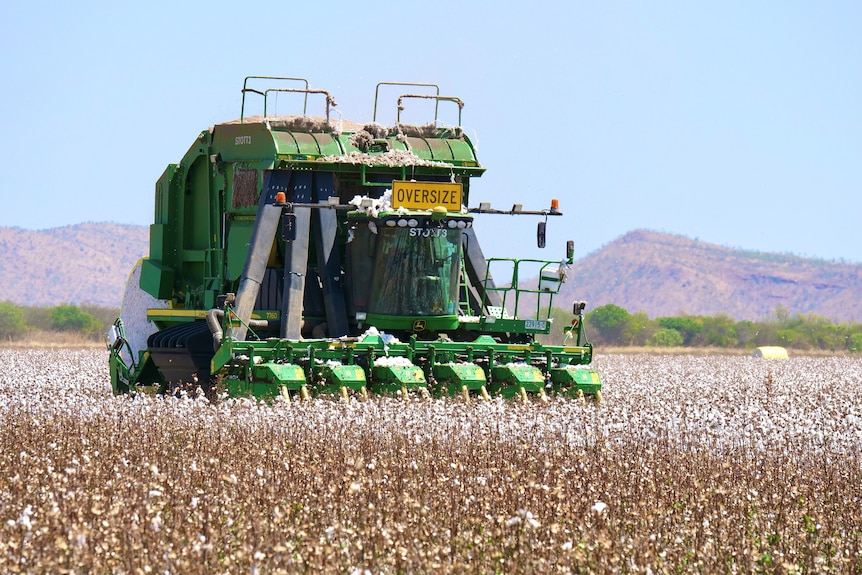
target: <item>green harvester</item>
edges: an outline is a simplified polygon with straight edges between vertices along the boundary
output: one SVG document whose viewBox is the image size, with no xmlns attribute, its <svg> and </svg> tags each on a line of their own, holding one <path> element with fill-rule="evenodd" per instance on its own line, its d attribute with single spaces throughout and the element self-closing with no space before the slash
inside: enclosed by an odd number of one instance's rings
<svg viewBox="0 0 862 575">
<path fill-rule="evenodd" d="M 441 94 L 436 84 L 378 83 L 372 121 L 364 124 L 330 118 L 336 101 L 328 91 L 310 88 L 305 79 L 251 76 L 243 82 L 240 118 L 202 131 L 178 164 L 170 164 L 155 184 L 155 221 L 150 227 L 150 251 L 130 272 L 121 314 L 107 334 L 112 387 L 117 394 L 149 389 L 165 394 L 194 389 L 263 399 L 366 396 L 370 394 L 524 398 L 556 395 L 601 397 L 601 378 L 590 366 L 593 350 L 584 333 L 584 302 L 575 302 L 564 345 L 543 345 L 535 338 L 552 331 L 551 306 L 573 261 L 573 242 L 568 242 L 565 258 L 555 261 L 484 257 L 472 225 L 475 216 L 497 214 L 539 216 L 538 241 L 542 248 L 547 217 L 562 215 L 555 199 L 548 209 L 529 211 L 517 204 L 510 210 L 495 210 L 487 202 L 469 208 L 470 180 L 483 174 L 472 143 L 460 127 L 462 100 Z M 411 90 L 398 96 L 396 125 L 387 128 L 377 122 L 377 101 L 383 86 Z M 406 100 L 431 100 L 434 119 L 422 126 L 400 122 Z M 270 111 L 278 95 L 301 103 L 301 114 L 277 116 Z M 439 106 L 457 106 L 458 125 L 445 128 L 437 118 Z M 307 115 L 308 101 L 323 97 L 322 116 Z M 263 105 L 261 115 L 245 115 L 252 98 Z"/>
</svg>

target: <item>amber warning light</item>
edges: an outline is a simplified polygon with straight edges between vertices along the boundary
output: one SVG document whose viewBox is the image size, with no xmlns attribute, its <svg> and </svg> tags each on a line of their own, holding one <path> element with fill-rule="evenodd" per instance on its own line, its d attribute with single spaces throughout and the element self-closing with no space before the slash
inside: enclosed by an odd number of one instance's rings
<svg viewBox="0 0 862 575">
<path fill-rule="evenodd" d="M 552 199 L 551 202 L 550 212 L 553 213 L 557 213 L 559 210 L 559 200 L 557 199 Z"/>
</svg>

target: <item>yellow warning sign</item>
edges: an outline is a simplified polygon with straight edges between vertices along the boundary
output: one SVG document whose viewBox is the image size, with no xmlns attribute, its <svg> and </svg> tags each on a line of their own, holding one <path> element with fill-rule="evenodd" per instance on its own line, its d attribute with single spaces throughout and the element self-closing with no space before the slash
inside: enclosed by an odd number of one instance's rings
<svg viewBox="0 0 862 575">
<path fill-rule="evenodd" d="M 395 209 L 402 207 L 406 209 L 419 210 L 430 210 L 441 205 L 449 211 L 460 211 L 462 204 L 462 184 L 457 183 L 404 181 L 395 180 L 392 186 L 392 204 Z"/>
</svg>

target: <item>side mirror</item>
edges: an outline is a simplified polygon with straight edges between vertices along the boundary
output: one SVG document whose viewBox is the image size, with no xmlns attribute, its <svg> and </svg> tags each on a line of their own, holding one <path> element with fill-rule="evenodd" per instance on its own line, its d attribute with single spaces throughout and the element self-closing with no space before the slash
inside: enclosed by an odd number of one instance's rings
<svg viewBox="0 0 862 575">
<path fill-rule="evenodd" d="M 574 240 L 568 240 L 566 246 L 566 252 L 567 262 L 569 265 L 573 264 L 574 256 Z"/>
<path fill-rule="evenodd" d="M 537 246 L 540 248 L 545 248 L 546 242 L 546 221 L 539 221 L 537 228 Z"/>
</svg>

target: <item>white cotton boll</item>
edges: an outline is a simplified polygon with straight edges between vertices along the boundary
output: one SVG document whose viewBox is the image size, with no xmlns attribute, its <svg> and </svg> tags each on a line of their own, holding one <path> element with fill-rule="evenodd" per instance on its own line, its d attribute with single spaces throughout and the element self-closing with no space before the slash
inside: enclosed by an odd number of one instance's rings
<svg viewBox="0 0 862 575">
<path fill-rule="evenodd" d="M 33 514 L 32 505 L 27 505 L 18 519 L 18 524 L 22 525 L 27 531 L 30 531 L 32 527 L 32 523 L 30 518 Z"/>
<path fill-rule="evenodd" d="M 506 525 L 511 527 L 512 526 L 518 525 L 522 523 L 522 518 L 519 516 L 512 516 L 506 521 Z"/>
<path fill-rule="evenodd" d="M 383 356 L 375 359 L 374 364 L 376 366 L 413 366 L 414 364 L 408 359 L 406 357 L 396 356 L 391 357 Z"/>
</svg>

